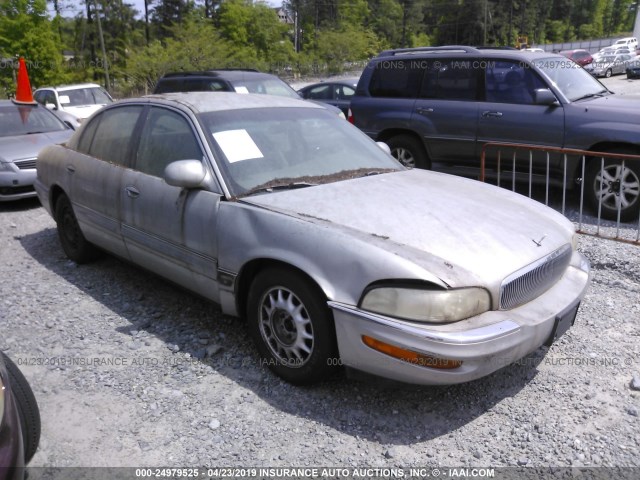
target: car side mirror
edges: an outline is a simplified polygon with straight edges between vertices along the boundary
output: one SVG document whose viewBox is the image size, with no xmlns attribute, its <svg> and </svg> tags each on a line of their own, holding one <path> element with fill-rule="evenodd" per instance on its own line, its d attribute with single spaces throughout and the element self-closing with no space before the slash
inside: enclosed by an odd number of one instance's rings
<svg viewBox="0 0 640 480">
<path fill-rule="evenodd" d="M 201 186 L 206 176 L 206 171 L 201 160 L 179 160 L 171 163 L 165 168 L 164 175 L 165 182 L 169 185 L 187 189 L 193 189 Z"/>
<path fill-rule="evenodd" d="M 379 141 L 376 143 L 380 149 L 381 149 L 386 153 L 389 155 L 391 155 L 391 150 L 387 143 Z"/>
<path fill-rule="evenodd" d="M 552 91 L 548 89 L 535 89 L 533 93 L 534 104 L 538 105 L 555 106 L 560 105 Z"/>
</svg>

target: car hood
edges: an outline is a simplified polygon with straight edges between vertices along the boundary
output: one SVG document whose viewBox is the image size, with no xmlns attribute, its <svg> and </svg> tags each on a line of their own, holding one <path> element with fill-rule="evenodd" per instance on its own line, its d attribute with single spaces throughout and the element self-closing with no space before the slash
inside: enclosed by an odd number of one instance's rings
<svg viewBox="0 0 640 480">
<path fill-rule="evenodd" d="M 65 142 L 70 138 L 74 131 L 69 129 L 59 131 L 6 137 L 0 137 L 0 162 L 12 162 L 18 160 L 36 158 L 39 151 L 46 146 Z"/>
<path fill-rule="evenodd" d="M 611 121 L 619 121 L 622 123 L 629 123 L 628 117 L 623 117 L 618 119 L 612 118 L 611 113 L 616 111 L 626 115 L 632 114 L 636 117 L 640 111 L 640 100 L 636 98 L 631 98 L 624 95 L 611 94 L 603 97 L 595 97 L 581 101 L 575 101 L 574 104 L 584 110 L 585 114 L 591 116 L 602 112 L 604 120 Z"/>
<path fill-rule="evenodd" d="M 62 109 L 63 111 L 75 116 L 77 118 L 81 119 L 85 119 L 91 116 L 95 112 L 101 109 L 106 104 L 89 104 L 91 105 L 73 106 L 63 106 Z"/>
<path fill-rule="evenodd" d="M 571 241 L 574 227 L 565 217 L 541 204 L 507 190 L 459 177 L 420 170 L 410 170 L 349 180 L 317 186 L 248 197 L 242 200 L 253 205 L 297 217 L 302 220 L 321 224 L 325 228 L 330 225 L 357 238 L 364 238 L 397 255 L 410 259 L 428 270 L 450 286 L 461 286 L 475 280 L 480 284 L 499 282 L 510 274 L 530 264 Z"/>
</svg>

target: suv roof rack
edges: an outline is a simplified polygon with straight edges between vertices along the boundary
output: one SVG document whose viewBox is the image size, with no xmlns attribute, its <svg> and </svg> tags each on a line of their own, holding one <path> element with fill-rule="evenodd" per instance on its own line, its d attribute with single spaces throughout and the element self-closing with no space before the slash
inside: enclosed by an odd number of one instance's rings
<svg viewBox="0 0 640 480">
<path fill-rule="evenodd" d="M 466 53 L 480 53 L 479 50 L 473 47 L 454 45 L 452 46 L 428 47 L 407 48 L 386 50 L 381 52 L 377 57 L 392 56 L 400 54 L 436 53 L 457 53 L 461 52 Z"/>
</svg>

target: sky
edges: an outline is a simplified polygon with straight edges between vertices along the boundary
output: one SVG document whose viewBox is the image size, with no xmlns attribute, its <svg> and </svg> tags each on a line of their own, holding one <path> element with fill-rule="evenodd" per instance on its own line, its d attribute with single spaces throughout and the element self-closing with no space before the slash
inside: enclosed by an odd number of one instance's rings
<svg viewBox="0 0 640 480">
<path fill-rule="evenodd" d="M 63 12 L 63 16 L 73 17 L 85 9 L 83 0 L 70 0 L 72 1 L 63 2 L 68 5 Z M 123 0 L 128 4 L 132 4 L 139 13 L 139 17 L 143 19 L 144 13 L 144 0 Z M 276 6 L 280 6 L 283 2 L 280 0 L 266 0 L 269 5 Z M 52 4 L 48 2 L 48 10 L 52 18 L 55 13 Z"/>
</svg>

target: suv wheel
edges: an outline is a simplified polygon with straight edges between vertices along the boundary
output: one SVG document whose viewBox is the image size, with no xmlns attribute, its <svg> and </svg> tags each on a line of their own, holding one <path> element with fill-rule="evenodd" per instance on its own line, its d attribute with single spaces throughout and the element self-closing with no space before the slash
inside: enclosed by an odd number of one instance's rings
<svg viewBox="0 0 640 480">
<path fill-rule="evenodd" d="M 620 217 L 621 221 L 637 220 L 640 209 L 640 165 L 629 162 L 625 164 L 624 169 L 618 160 L 605 160 L 602 170 L 600 158 L 595 158 L 588 164 L 585 174 L 585 192 L 586 198 L 597 215 L 598 209 L 598 204 L 602 203 L 601 212 L 602 218 L 613 220 L 617 220 L 618 208 L 620 206 Z M 617 151 L 614 153 L 633 153 L 628 151 Z"/>
<path fill-rule="evenodd" d="M 411 168 L 418 168 L 429 169 L 431 165 L 424 147 L 420 141 L 414 136 L 406 134 L 402 134 L 390 138 L 386 141 L 391 151 L 391 155 L 406 167 Z"/>
</svg>

